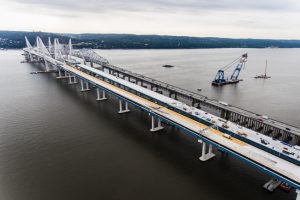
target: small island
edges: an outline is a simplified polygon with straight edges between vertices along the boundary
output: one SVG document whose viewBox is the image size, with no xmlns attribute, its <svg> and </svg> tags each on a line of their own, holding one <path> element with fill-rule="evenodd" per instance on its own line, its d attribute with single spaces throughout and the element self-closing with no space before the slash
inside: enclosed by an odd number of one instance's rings
<svg viewBox="0 0 300 200">
<path fill-rule="evenodd" d="M 165 64 L 167 65 L 163 65 L 162 67 L 169 68 L 175 67 L 172 65 Z"/>
</svg>

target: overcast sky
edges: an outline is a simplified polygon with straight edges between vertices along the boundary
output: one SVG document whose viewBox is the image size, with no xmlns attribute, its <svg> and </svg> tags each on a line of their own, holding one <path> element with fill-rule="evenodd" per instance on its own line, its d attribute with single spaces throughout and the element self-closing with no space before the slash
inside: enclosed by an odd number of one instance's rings
<svg viewBox="0 0 300 200">
<path fill-rule="evenodd" d="M 76 33 L 121 33 L 178 35 L 199 36 L 208 36 L 242 38 L 265 38 L 300 39 L 300 0 L 187 0 L 0 0 L 0 30 L 15 30 Z"/>
</svg>

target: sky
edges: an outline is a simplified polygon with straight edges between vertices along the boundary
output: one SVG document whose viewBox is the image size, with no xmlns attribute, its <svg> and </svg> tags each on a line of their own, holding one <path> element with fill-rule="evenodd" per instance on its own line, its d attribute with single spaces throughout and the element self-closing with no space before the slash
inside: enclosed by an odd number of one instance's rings
<svg viewBox="0 0 300 200">
<path fill-rule="evenodd" d="M 0 0 L 0 30 L 31 31 L 57 32 L 68 33 L 121 33 L 144 34 L 179 35 L 206 37 L 256 38 L 277 39 L 300 39 L 300 0 L 185 0 Z"/>
</svg>

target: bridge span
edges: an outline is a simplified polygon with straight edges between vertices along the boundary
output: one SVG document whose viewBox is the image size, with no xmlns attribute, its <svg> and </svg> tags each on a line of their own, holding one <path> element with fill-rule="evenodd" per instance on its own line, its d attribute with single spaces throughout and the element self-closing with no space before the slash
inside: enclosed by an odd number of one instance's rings
<svg viewBox="0 0 300 200">
<path fill-rule="evenodd" d="M 53 51 L 51 52 L 52 46 L 46 47 L 40 38 L 37 38 L 37 46 L 33 48 L 26 38 L 27 47 L 24 50 L 24 54 L 28 62 L 44 62 L 46 71 L 51 71 L 52 67 L 58 74 L 57 79 L 68 79 L 69 84 L 76 84 L 80 82 L 82 92 L 94 89 L 97 91 L 97 95 L 96 100 L 100 101 L 107 100 L 107 93 L 119 99 L 119 114 L 129 113 L 131 107 L 136 107 L 148 113 L 151 117 L 151 127 L 150 131 L 155 132 L 163 129 L 163 125 L 166 124 L 177 127 L 187 134 L 196 139 L 202 146 L 201 161 L 206 161 L 214 157 L 213 149 L 218 149 L 235 157 L 253 166 L 275 178 L 289 184 L 295 188 L 297 193 L 297 200 L 300 200 L 300 148 L 296 145 L 292 145 L 271 138 L 246 127 L 242 127 L 240 124 L 224 120 L 224 119 L 206 112 L 196 107 L 190 106 L 184 103 L 124 79 L 91 66 L 86 65 L 86 61 L 83 55 L 75 57 L 72 53 L 73 49 L 70 41 L 67 52 L 68 53 L 64 53 L 65 47 L 59 44 L 58 40 L 54 41 Z M 102 58 L 102 66 L 109 64 L 106 60 Z"/>
<path fill-rule="evenodd" d="M 143 75 L 138 74 L 122 68 L 113 65 L 98 58 L 92 50 L 84 50 L 84 52 L 74 51 L 72 55 L 79 57 L 84 57 L 86 62 L 87 62 L 94 67 L 98 67 L 107 72 L 129 81 L 170 97 L 174 99 L 186 102 L 188 105 L 199 108 L 208 112 L 218 113 L 218 116 L 253 130 L 283 141 L 287 143 L 296 144 L 300 145 L 300 130 L 299 128 L 280 121 L 275 119 L 263 117 L 263 114 L 258 114 L 248 110 L 228 104 L 223 104 L 219 101 L 215 99 L 212 99 L 198 93 L 181 88 Z"/>
</svg>

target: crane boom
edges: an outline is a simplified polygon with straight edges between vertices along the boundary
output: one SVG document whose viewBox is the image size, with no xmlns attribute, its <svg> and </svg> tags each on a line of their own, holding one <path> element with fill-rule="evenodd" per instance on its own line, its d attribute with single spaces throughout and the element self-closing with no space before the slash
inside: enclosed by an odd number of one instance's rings
<svg viewBox="0 0 300 200">
<path fill-rule="evenodd" d="M 221 86 L 227 84 L 237 83 L 241 80 L 238 79 L 240 74 L 241 69 L 244 67 L 248 57 L 247 52 L 240 57 L 224 67 L 218 70 L 214 80 L 212 81 L 212 85 Z M 227 79 L 225 79 L 225 70 L 226 70 L 232 67 L 235 63 L 237 63 L 235 68 L 229 80 Z"/>
<path fill-rule="evenodd" d="M 241 70 L 245 65 L 246 60 L 247 62 L 247 56 L 248 58 L 247 54 L 243 54 L 240 59 L 240 61 L 237 65 L 231 76 L 231 80 L 238 80 L 239 75 Z"/>
</svg>

